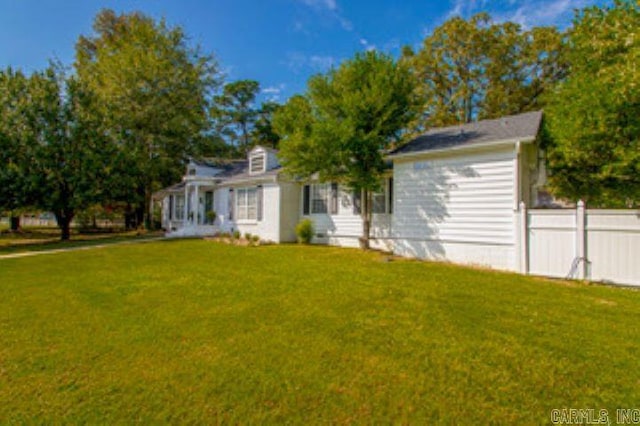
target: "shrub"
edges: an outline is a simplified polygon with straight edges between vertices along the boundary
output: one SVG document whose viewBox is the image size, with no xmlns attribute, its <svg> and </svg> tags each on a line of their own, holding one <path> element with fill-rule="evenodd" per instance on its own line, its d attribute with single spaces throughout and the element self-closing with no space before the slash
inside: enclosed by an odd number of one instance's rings
<svg viewBox="0 0 640 426">
<path fill-rule="evenodd" d="M 308 219 L 304 219 L 298 223 L 296 227 L 296 231 L 297 239 L 299 243 L 308 244 L 310 243 L 313 237 L 314 233 L 314 229 L 313 222 Z"/>
<path fill-rule="evenodd" d="M 252 234 L 247 232 L 247 233 L 244 234 L 244 236 L 245 240 L 250 241 L 252 240 Z"/>
<path fill-rule="evenodd" d="M 206 213 L 207 223 L 210 224 L 214 224 L 217 217 L 217 213 L 214 211 L 209 211 Z"/>
<path fill-rule="evenodd" d="M 232 232 L 234 233 L 232 234 L 234 239 L 239 239 L 241 235 L 240 231 L 236 230 Z"/>
<path fill-rule="evenodd" d="M 252 241 L 257 244 L 258 243 L 260 242 L 260 237 L 257 235 L 253 235 L 252 237 Z"/>
</svg>

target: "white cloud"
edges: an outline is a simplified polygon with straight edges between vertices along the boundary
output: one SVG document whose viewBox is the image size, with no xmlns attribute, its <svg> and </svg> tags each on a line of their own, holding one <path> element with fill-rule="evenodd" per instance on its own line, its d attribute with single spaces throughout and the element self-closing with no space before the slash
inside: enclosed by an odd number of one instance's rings
<svg viewBox="0 0 640 426">
<path fill-rule="evenodd" d="M 324 9 L 328 10 L 333 11 L 337 10 L 337 4 L 335 0 L 300 0 L 302 3 L 308 6 L 319 9 Z"/>
<path fill-rule="evenodd" d="M 322 72 L 326 71 L 336 64 L 337 64 L 337 60 L 333 56 L 323 55 L 307 55 L 300 52 L 291 52 L 287 54 L 287 59 L 285 63 L 295 74 L 305 69 L 309 69 L 315 72 Z"/>
<path fill-rule="evenodd" d="M 369 43 L 369 41 L 368 40 L 364 38 L 360 38 L 359 41 L 360 44 L 364 47 L 366 51 L 373 51 L 377 49 L 375 44 Z"/>
<path fill-rule="evenodd" d="M 329 15 L 338 22 L 342 29 L 348 32 L 353 31 L 353 25 L 350 20 L 347 19 L 340 10 L 336 0 L 297 0 L 301 3 L 315 10 Z"/>
<path fill-rule="evenodd" d="M 589 0 L 497 0 L 493 1 L 483 0 L 450 0 L 450 9 L 445 15 L 443 21 L 456 16 L 467 18 L 479 12 L 488 12 L 496 22 L 512 21 L 520 24 L 525 28 L 544 25 L 556 25 L 563 26 L 569 23 L 573 15 L 573 11 L 586 6 Z M 427 27 L 424 32 L 428 35 L 432 31 Z"/>
</svg>

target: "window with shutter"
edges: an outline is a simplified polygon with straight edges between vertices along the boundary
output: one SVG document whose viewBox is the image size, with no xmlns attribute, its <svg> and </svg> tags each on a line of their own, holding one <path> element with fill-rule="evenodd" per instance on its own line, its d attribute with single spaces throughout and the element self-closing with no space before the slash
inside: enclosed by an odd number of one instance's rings
<svg viewBox="0 0 640 426">
<path fill-rule="evenodd" d="M 234 218 L 234 191 L 231 187 L 229 190 L 228 199 L 228 216 L 229 220 L 233 220 Z"/>
</svg>

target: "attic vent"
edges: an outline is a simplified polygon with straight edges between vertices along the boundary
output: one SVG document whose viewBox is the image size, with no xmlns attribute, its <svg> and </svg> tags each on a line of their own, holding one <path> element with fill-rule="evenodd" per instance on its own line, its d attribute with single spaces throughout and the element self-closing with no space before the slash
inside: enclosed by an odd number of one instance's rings
<svg viewBox="0 0 640 426">
<path fill-rule="evenodd" d="M 250 158 L 250 173 L 252 174 L 261 173 L 265 171 L 265 157 L 264 153 L 260 153 L 258 154 L 252 155 Z"/>
</svg>

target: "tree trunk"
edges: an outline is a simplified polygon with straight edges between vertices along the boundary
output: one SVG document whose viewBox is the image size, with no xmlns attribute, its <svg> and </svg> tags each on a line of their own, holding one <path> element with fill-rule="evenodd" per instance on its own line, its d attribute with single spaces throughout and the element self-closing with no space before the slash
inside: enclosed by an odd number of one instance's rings
<svg viewBox="0 0 640 426">
<path fill-rule="evenodd" d="M 66 241 L 70 239 L 70 225 L 72 220 L 74 216 L 74 212 L 69 210 L 63 210 L 65 211 L 55 212 L 56 221 L 61 231 L 61 240 Z"/>
<path fill-rule="evenodd" d="M 13 213 L 10 217 L 10 231 L 13 232 L 18 232 L 20 229 L 20 216 L 14 216 Z"/>
<path fill-rule="evenodd" d="M 360 248 L 366 250 L 370 249 L 370 240 L 371 218 L 371 211 L 372 195 L 370 190 L 364 190 L 362 200 L 362 208 L 361 212 L 363 223 L 363 234 L 360 240 Z"/>
</svg>

